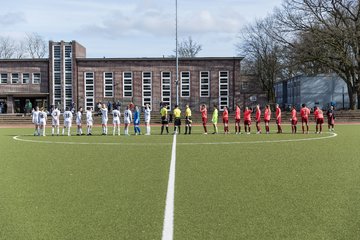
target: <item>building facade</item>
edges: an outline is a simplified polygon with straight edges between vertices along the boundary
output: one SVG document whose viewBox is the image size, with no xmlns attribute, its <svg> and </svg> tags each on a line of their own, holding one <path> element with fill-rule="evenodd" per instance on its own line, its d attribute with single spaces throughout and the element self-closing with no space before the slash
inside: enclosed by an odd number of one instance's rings
<svg viewBox="0 0 360 240">
<path fill-rule="evenodd" d="M 349 108 L 349 100 L 346 82 L 335 74 L 320 74 L 315 76 L 298 76 L 284 81 L 278 82 L 274 85 L 275 90 L 276 102 L 280 104 L 285 109 L 287 109 L 294 104 L 298 109 L 304 103 L 310 107 L 319 106 L 323 108 L 328 108 L 331 104 L 336 106 L 339 109 L 344 109 Z"/>
<path fill-rule="evenodd" d="M 86 48 L 75 41 L 67 42 L 57 42 L 49 41 L 49 59 L 30 59 L 0 60 L 0 101 L 7 102 L 8 107 L 7 112 L 12 113 L 23 112 L 26 101 L 31 101 L 33 106 L 43 106 L 58 105 L 62 110 L 66 106 L 74 105 L 96 108 L 97 103 L 117 102 L 123 105 L 132 102 L 136 105 L 142 106 L 147 103 L 151 105 L 155 111 L 160 110 L 160 103 L 167 103 L 171 109 L 175 104 L 177 99 L 176 67 L 174 58 L 86 58 Z M 242 89 L 246 92 L 246 87 L 241 85 L 240 67 L 241 57 L 207 58 L 199 57 L 195 58 L 179 58 L 178 94 L 180 107 L 184 107 L 187 103 L 196 111 L 200 104 L 218 105 L 222 110 L 224 106 L 228 106 L 230 110 L 235 108 L 236 103 L 243 102 Z"/>
</svg>

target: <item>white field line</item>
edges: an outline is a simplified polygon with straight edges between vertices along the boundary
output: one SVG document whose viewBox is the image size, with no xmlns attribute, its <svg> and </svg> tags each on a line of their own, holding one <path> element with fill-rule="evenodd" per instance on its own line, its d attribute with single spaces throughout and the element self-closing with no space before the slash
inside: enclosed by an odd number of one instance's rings
<svg viewBox="0 0 360 240">
<path fill-rule="evenodd" d="M 307 138 L 293 139 L 271 140 L 248 141 L 238 142 L 239 141 L 225 142 L 194 142 L 176 143 L 179 145 L 221 145 L 244 144 L 253 144 L 272 143 L 295 142 L 305 141 L 320 140 L 336 137 L 338 134 L 331 132 L 327 134 L 330 134 L 321 137 Z M 20 137 L 23 137 L 19 135 L 12 138 L 18 141 L 35 143 L 56 144 L 81 145 L 127 145 L 131 146 L 146 145 L 146 146 L 153 145 L 153 146 L 160 145 L 170 145 L 171 143 L 135 143 L 113 142 L 106 143 L 98 142 L 59 142 L 44 140 L 38 140 L 24 139 Z M 38 137 L 41 138 L 43 137 Z"/>
<path fill-rule="evenodd" d="M 175 177 L 176 155 L 176 137 L 177 135 L 175 134 L 173 139 L 172 150 L 170 167 L 168 185 L 166 199 L 166 204 L 164 216 L 163 230 L 162 235 L 162 240 L 172 240 L 173 238 L 174 224 L 174 205 L 175 183 Z"/>
</svg>

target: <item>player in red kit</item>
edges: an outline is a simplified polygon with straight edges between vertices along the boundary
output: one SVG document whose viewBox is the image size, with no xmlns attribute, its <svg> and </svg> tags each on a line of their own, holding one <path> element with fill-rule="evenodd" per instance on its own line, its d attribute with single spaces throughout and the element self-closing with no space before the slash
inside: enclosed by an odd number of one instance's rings
<svg viewBox="0 0 360 240">
<path fill-rule="evenodd" d="M 271 110 L 269 105 L 266 105 L 264 113 L 264 120 L 265 124 L 266 134 L 269 134 L 270 132 L 269 125 L 271 117 Z"/>
<path fill-rule="evenodd" d="M 292 134 L 296 134 L 297 130 L 297 114 L 295 106 L 293 104 L 291 112 L 291 120 Z"/>
<path fill-rule="evenodd" d="M 224 134 L 229 134 L 228 123 L 229 123 L 228 108 L 225 106 L 223 110 L 223 118 L 224 130 Z"/>
<path fill-rule="evenodd" d="M 204 134 L 207 134 L 207 109 L 205 104 L 203 104 L 200 106 L 200 110 L 202 117 L 202 122 L 204 130 Z"/>
<path fill-rule="evenodd" d="M 246 106 L 244 113 L 244 125 L 245 133 L 250 134 L 251 128 L 251 117 L 252 109 L 250 109 L 247 107 Z"/>
<path fill-rule="evenodd" d="M 316 133 L 317 133 L 321 134 L 322 132 L 322 125 L 324 122 L 324 118 L 323 111 L 319 108 L 317 108 L 316 111 L 316 115 L 315 115 L 315 111 L 314 110 L 314 114 L 316 117 L 315 117 L 316 119 Z"/>
<path fill-rule="evenodd" d="M 261 125 L 260 127 L 261 119 L 261 112 L 259 104 L 257 104 L 256 107 L 256 112 L 255 119 L 257 131 L 257 134 L 260 134 L 261 132 Z"/>
<path fill-rule="evenodd" d="M 276 119 L 277 129 L 278 129 L 277 133 L 282 133 L 281 120 L 282 120 L 281 117 L 281 110 L 278 103 L 277 105 L 276 103 Z"/>
<path fill-rule="evenodd" d="M 240 118 L 240 108 L 239 104 L 236 104 L 235 117 L 235 134 L 239 134 L 241 133 Z"/>
<path fill-rule="evenodd" d="M 305 131 L 305 125 L 306 127 L 306 133 L 308 134 L 309 131 L 308 120 L 310 112 L 310 111 L 306 106 L 306 104 L 302 104 L 302 109 L 301 107 L 300 113 L 302 121 L 302 132 L 304 135 Z"/>
<path fill-rule="evenodd" d="M 316 132 L 315 132 L 317 135 L 318 131 L 318 126 L 317 122 L 318 116 L 318 111 L 319 113 L 318 107 L 315 106 L 314 109 L 314 114 L 313 112 L 314 116 L 314 117 L 316 128 Z"/>
</svg>

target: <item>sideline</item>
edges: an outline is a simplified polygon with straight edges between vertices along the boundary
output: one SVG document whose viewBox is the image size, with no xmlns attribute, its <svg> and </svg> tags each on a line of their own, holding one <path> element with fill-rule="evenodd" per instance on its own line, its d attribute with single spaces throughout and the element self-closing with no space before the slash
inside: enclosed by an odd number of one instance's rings
<svg viewBox="0 0 360 240">
<path fill-rule="evenodd" d="M 173 142 L 172 147 L 171 161 L 170 165 L 169 176 L 167 192 L 166 199 L 166 204 L 164 216 L 163 230 L 162 235 L 162 240 L 171 240 L 173 239 L 173 235 L 174 213 L 174 204 L 175 182 L 175 177 L 176 155 L 176 138 L 177 134 L 174 134 Z"/>
<path fill-rule="evenodd" d="M 226 141 L 218 142 L 187 142 L 177 143 L 177 145 L 222 145 L 245 144 L 252 144 L 273 143 L 296 142 L 306 141 L 321 140 L 332 138 L 337 136 L 339 134 L 332 132 L 323 133 L 321 137 L 306 138 L 292 139 L 270 140 L 246 141 L 238 141 L 224 142 Z M 173 143 L 164 143 L 158 142 L 160 143 L 149 142 L 135 143 L 113 142 L 70 142 L 66 141 L 58 142 L 55 141 L 41 140 L 23 139 L 21 134 L 13 137 L 13 140 L 25 142 L 35 143 L 54 144 L 80 145 L 110 145 L 115 146 L 113 145 L 142 146 L 150 146 L 169 145 Z M 243 137 L 240 139 L 244 139 Z"/>
</svg>

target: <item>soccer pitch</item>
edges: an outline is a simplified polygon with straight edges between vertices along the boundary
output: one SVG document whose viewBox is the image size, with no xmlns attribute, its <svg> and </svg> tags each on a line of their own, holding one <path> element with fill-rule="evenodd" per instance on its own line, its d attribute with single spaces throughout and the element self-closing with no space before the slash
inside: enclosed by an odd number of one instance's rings
<svg viewBox="0 0 360 240">
<path fill-rule="evenodd" d="M 283 134 L 202 135 L 202 127 L 195 127 L 192 135 L 176 135 L 176 161 L 173 217 L 173 239 L 360 239 L 360 159 L 359 155 L 360 125 L 337 125 L 336 133 L 310 134 L 289 134 L 291 126 L 285 126 Z M 0 129 L 0 239 L 161 239 L 162 235 L 174 135 L 159 135 L 160 127 L 152 127 L 152 136 L 100 136 L 100 129 L 96 128 L 93 136 L 56 136 L 32 137 L 33 129 L 27 128 Z"/>
</svg>

